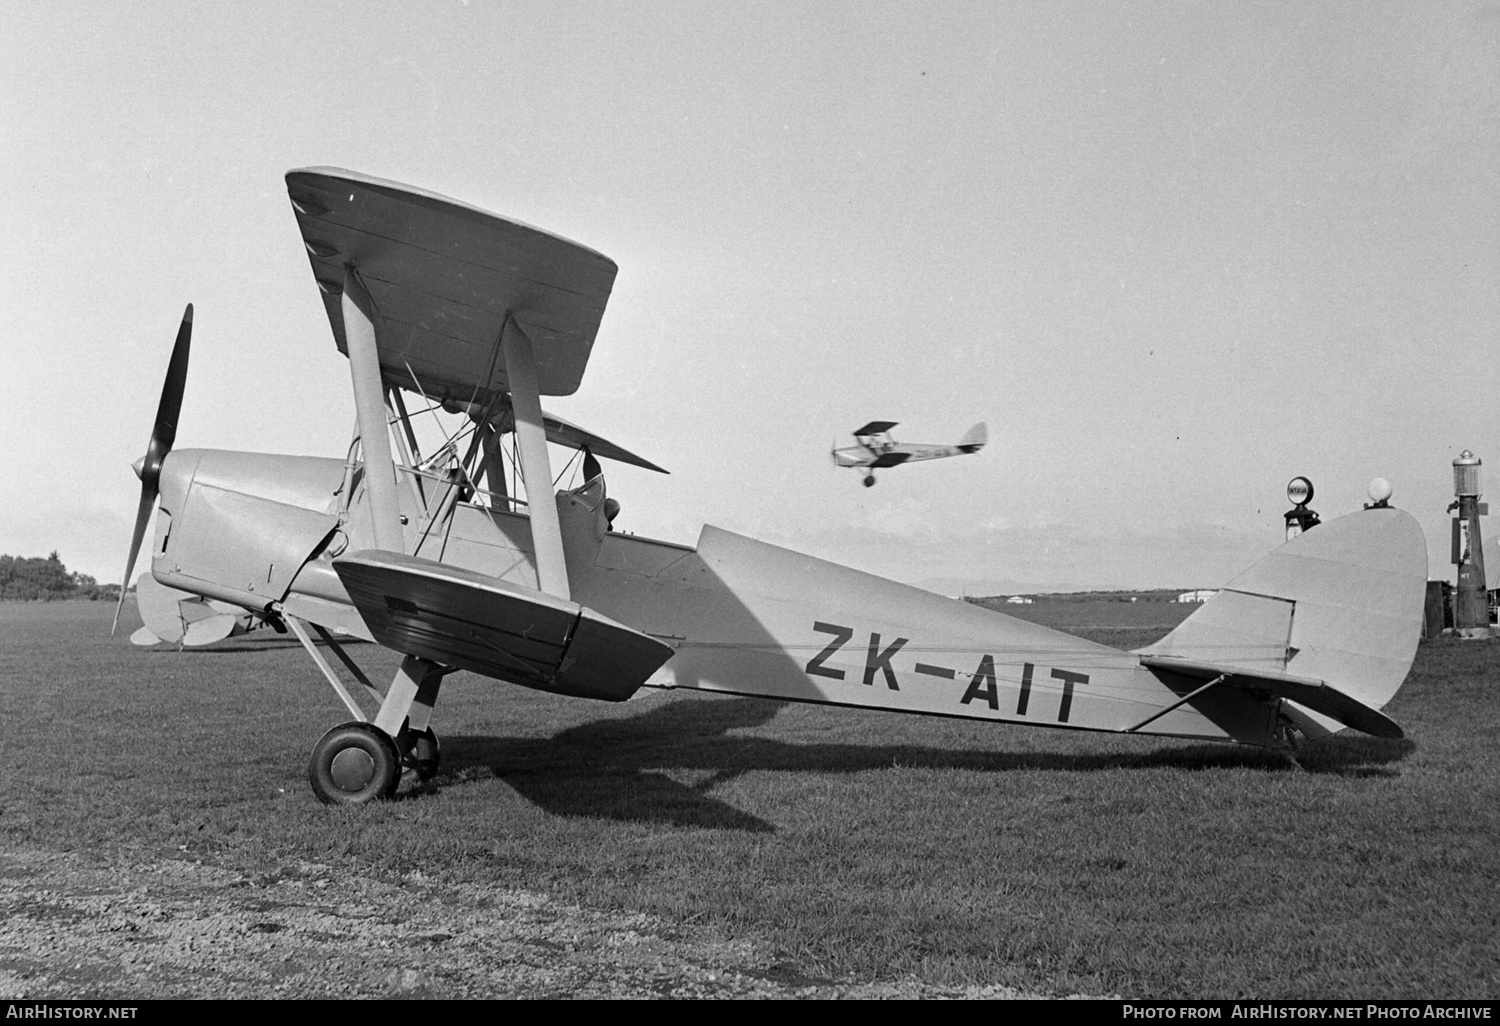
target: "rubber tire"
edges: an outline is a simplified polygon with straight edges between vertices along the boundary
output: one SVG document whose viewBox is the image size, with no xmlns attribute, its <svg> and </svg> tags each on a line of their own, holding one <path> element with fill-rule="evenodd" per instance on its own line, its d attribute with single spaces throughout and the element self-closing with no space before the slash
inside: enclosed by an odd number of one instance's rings
<svg viewBox="0 0 1500 1026">
<path fill-rule="evenodd" d="M 418 732 L 412 732 L 412 746 L 406 761 L 421 781 L 429 781 L 437 775 L 441 760 L 441 750 L 437 735 L 430 727 Z"/>
<path fill-rule="evenodd" d="M 395 742 L 382 731 L 368 723 L 350 722 L 330 729 L 315 746 L 309 762 L 308 779 L 315 796 L 324 804 L 337 805 L 361 804 L 393 796 L 400 781 L 402 760 Z"/>
</svg>

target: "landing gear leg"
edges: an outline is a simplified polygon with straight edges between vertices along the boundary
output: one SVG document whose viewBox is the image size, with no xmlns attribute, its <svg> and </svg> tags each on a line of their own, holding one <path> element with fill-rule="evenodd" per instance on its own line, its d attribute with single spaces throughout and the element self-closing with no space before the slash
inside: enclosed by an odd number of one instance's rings
<svg viewBox="0 0 1500 1026">
<path fill-rule="evenodd" d="M 436 775 L 441 758 L 438 740 L 429 723 L 445 669 L 435 663 L 408 655 L 383 697 L 331 636 L 323 629 L 314 625 L 325 641 L 380 707 L 373 723 L 369 722 L 359 704 L 312 642 L 295 616 L 283 617 L 356 720 L 330 730 L 314 748 L 308 770 L 309 783 L 318 799 L 328 804 L 357 804 L 394 796 L 404 769 L 411 769 L 419 780 L 428 781 Z"/>
<path fill-rule="evenodd" d="M 437 667 L 427 664 L 429 668 L 421 680 L 409 710 L 406 722 L 398 736 L 405 767 L 413 771 L 419 781 L 427 781 L 436 776 L 440 764 L 441 754 L 438 738 L 428 723 L 437 698 L 443 674 Z"/>
<path fill-rule="evenodd" d="M 413 771 L 419 781 L 425 782 L 434 778 L 440 766 L 441 754 L 439 742 L 435 733 L 430 727 L 419 731 L 406 730 L 403 736 L 407 743 L 403 761 L 404 767 Z"/>
</svg>

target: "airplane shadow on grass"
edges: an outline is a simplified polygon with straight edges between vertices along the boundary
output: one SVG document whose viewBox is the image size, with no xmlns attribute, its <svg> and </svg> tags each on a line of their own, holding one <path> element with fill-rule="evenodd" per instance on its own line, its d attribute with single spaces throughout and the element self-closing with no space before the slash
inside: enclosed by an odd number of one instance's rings
<svg viewBox="0 0 1500 1026">
<path fill-rule="evenodd" d="M 763 726 L 787 703 L 768 699 L 734 698 L 708 702 L 690 699 L 661 704 L 635 717 L 601 720 L 562 730 L 549 739 L 461 735 L 443 738 L 443 766 L 437 784 L 450 786 L 476 770 L 488 770 L 538 807 L 557 815 L 662 822 L 713 829 L 771 832 L 775 827 L 712 796 L 710 790 L 749 771 L 780 771 L 839 774 L 892 768 L 950 769 L 997 773 L 1017 770 L 1079 772 L 1119 769 L 1175 768 L 1185 770 L 1246 768 L 1271 772 L 1298 772 L 1284 757 L 1260 749 L 1226 744 L 1185 744 L 1145 748 L 1139 753 L 1017 752 L 853 743 L 803 743 L 730 734 L 735 730 Z M 1416 749 L 1412 742 L 1352 736 L 1330 738 L 1302 750 L 1300 762 L 1306 772 L 1344 776 L 1395 776 L 1392 765 Z M 670 778 L 664 770 L 707 771 L 707 776 L 689 785 Z"/>
</svg>

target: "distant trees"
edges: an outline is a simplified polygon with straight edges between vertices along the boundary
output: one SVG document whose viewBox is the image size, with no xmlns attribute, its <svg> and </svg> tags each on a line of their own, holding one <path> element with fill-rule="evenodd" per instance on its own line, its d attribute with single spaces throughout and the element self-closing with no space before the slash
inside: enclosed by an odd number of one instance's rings
<svg viewBox="0 0 1500 1026">
<path fill-rule="evenodd" d="M 91 575 L 69 572 L 61 561 L 58 553 L 54 550 L 47 558 L 0 555 L 0 601 L 48 601 L 79 598 L 115 600 L 119 595 L 119 586 L 111 584 L 101 586 Z"/>
</svg>

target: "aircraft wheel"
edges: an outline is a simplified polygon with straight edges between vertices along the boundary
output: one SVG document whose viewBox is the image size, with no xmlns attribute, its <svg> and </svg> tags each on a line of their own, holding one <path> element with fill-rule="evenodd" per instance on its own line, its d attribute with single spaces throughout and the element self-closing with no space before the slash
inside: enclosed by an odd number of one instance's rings
<svg viewBox="0 0 1500 1026">
<path fill-rule="evenodd" d="M 315 744 L 309 764 L 308 779 L 314 793 L 324 804 L 358 804 L 393 796 L 400 779 L 402 760 L 394 741 L 373 725 L 359 722 L 350 722 L 331 729 Z"/>
<path fill-rule="evenodd" d="M 437 775 L 441 759 L 440 746 L 436 735 L 430 727 L 420 732 L 412 732 L 412 746 L 406 758 L 406 764 L 414 770 L 419 780 L 428 781 Z"/>
<path fill-rule="evenodd" d="M 868 475 L 863 480 L 864 487 L 872 487 L 876 482 L 874 475 Z"/>
</svg>

